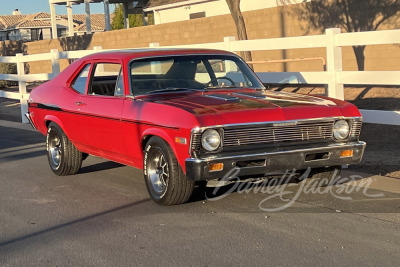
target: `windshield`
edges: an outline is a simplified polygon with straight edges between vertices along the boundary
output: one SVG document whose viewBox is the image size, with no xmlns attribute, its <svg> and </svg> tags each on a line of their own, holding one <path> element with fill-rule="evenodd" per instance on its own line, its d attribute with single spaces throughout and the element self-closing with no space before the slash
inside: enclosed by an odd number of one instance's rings
<svg viewBox="0 0 400 267">
<path fill-rule="evenodd" d="M 171 91 L 194 90 L 209 90 L 225 88 L 251 88 L 260 89 L 264 88 L 255 75 L 245 63 L 239 58 L 235 56 L 217 55 L 183 55 L 178 56 L 173 56 L 149 58 L 132 61 L 130 65 L 132 92 L 134 95 L 138 95 Z"/>
</svg>

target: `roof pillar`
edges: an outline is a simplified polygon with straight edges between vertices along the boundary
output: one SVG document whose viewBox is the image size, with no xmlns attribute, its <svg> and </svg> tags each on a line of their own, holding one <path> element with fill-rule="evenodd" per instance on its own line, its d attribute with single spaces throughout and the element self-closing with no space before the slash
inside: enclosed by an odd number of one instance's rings
<svg viewBox="0 0 400 267">
<path fill-rule="evenodd" d="M 52 39 L 56 39 L 58 37 L 57 34 L 57 30 L 56 15 L 55 4 L 50 4 L 51 21 L 52 33 Z"/>
<path fill-rule="evenodd" d="M 86 22 L 86 32 L 87 34 L 91 34 L 92 33 L 91 26 L 90 8 L 90 0 L 84 0 L 85 6 Z"/>
<path fill-rule="evenodd" d="M 105 22 L 105 31 L 109 31 L 111 30 L 110 17 L 109 0 L 104 0 L 104 6 Z"/>
<path fill-rule="evenodd" d="M 73 18 L 72 11 L 72 4 L 71 2 L 67 2 L 66 8 L 67 6 L 68 23 L 68 34 L 69 36 L 73 36 L 74 34 Z"/>
</svg>

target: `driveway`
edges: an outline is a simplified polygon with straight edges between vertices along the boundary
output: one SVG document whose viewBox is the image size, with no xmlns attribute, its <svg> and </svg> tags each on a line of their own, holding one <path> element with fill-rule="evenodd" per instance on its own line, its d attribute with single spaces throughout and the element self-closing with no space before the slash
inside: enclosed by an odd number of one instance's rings
<svg viewBox="0 0 400 267">
<path fill-rule="evenodd" d="M 230 184 L 222 186 L 215 182 L 209 182 L 206 192 L 198 190 L 191 201 L 184 205 L 161 207 L 151 201 L 146 190 L 142 172 L 136 169 L 90 156 L 83 164 L 81 171 L 75 176 L 59 177 L 53 175 L 48 165 L 43 136 L 20 123 L 1 120 L 0 128 L 0 266 L 149 266 L 170 265 L 223 266 L 240 265 L 259 266 L 321 265 L 332 266 L 342 265 L 397 266 L 400 260 L 400 179 L 372 175 L 345 170 L 341 176 L 344 180 L 339 185 L 317 188 L 309 180 L 297 184 L 288 179 L 273 179 Z"/>
</svg>

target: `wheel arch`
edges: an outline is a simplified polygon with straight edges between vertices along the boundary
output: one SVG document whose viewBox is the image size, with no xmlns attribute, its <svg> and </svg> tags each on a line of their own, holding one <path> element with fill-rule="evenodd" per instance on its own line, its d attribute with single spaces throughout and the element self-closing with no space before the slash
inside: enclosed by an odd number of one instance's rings
<svg viewBox="0 0 400 267">
<path fill-rule="evenodd" d="M 48 127 L 51 122 L 53 122 L 57 124 L 64 132 L 67 136 L 68 137 L 69 135 L 64 126 L 64 125 L 59 118 L 53 115 L 47 115 L 44 117 L 44 121 L 46 128 L 46 132 L 48 129 Z"/>
<path fill-rule="evenodd" d="M 184 160 L 182 163 L 182 158 L 179 154 L 174 142 L 174 139 L 164 131 L 160 129 L 156 128 L 152 128 L 145 130 L 142 135 L 141 144 L 142 151 L 144 151 L 146 144 L 151 137 L 155 136 L 160 138 L 168 144 L 171 148 L 174 154 L 182 168 L 185 172 L 185 167 Z"/>
</svg>

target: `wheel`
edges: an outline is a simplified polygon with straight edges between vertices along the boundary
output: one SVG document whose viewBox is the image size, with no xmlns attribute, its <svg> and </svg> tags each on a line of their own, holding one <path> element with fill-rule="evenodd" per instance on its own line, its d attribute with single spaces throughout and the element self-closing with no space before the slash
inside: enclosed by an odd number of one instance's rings
<svg viewBox="0 0 400 267">
<path fill-rule="evenodd" d="M 82 161 L 82 154 L 72 143 L 68 138 L 61 128 L 55 123 L 51 122 L 48 127 L 46 143 L 47 147 L 47 153 L 49 164 L 53 172 L 57 175 L 62 176 L 76 174 L 81 167 Z"/>
<path fill-rule="evenodd" d="M 230 82 L 232 84 L 229 86 L 234 86 L 235 84 L 235 82 L 230 78 L 225 76 L 223 77 L 218 77 L 214 80 L 212 80 L 207 83 L 205 87 L 213 86 L 217 86 L 219 84 L 218 81 L 219 80 L 226 80 Z"/>
<path fill-rule="evenodd" d="M 325 187 L 323 186 L 334 185 L 337 181 L 337 177 L 340 175 L 342 168 L 341 166 L 332 166 L 328 167 L 316 168 L 310 170 L 308 177 L 305 177 L 312 179 L 317 180 L 319 185 Z M 304 173 L 308 172 L 305 170 L 300 173 L 299 177 L 294 178 L 296 182 L 300 182 L 304 180 Z"/>
<path fill-rule="evenodd" d="M 158 137 L 151 137 L 145 146 L 144 157 L 144 176 L 147 189 L 152 199 L 157 203 L 161 205 L 172 205 L 184 203 L 189 199 L 192 194 L 194 187 L 194 182 L 187 179 L 180 166 L 170 146 L 162 139 Z"/>
</svg>

